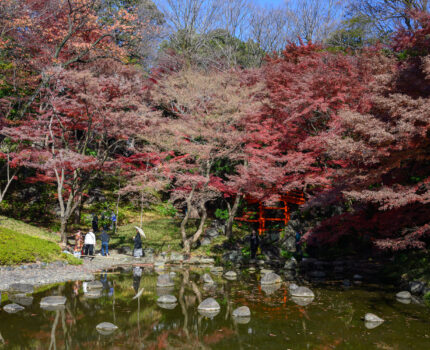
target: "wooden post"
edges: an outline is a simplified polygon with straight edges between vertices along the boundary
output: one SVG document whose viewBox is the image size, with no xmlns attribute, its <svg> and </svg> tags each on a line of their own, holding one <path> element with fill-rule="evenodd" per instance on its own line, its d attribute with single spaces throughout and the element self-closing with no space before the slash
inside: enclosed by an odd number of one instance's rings
<svg viewBox="0 0 430 350">
<path fill-rule="evenodd" d="M 261 236 L 264 230 L 264 218 L 263 207 L 262 202 L 259 202 L 259 235 Z"/>
</svg>

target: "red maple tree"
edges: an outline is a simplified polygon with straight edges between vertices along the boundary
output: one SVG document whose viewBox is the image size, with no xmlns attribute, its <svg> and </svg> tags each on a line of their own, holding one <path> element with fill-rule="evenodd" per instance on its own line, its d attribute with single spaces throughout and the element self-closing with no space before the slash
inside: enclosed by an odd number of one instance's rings
<svg viewBox="0 0 430 350">
<path fill-rule="evenodd" d="M 57 195 L 60 208 L 61 233 L 63 242 L 66 238 L 66 223 L 81 201 L 90 183 L 97 177 L 115 170 L 119 161 L 116 155 L 121 154 L 130 147 L 129 140 L 145 132 L 151 125 L 151 116 L 153 112 L 145 104 L 144 97 L 143 78 L 137 71 L 111 61 L 102 66 L 99 64 L 91 70 L 66 70 L 58 67 L 49 72 L 53 79 L 43 93 L 44 98 L 41 102 L 40 112 L 33 118 L 29 118 L 16 127 L 3 128 L 2 134 L 15 141 L 20 140 L 27 145 L 20 152 L 23 165 L 37 170 L 37 176 L 32 180 L 55 183 L 57 189 Z"/>
</svg>

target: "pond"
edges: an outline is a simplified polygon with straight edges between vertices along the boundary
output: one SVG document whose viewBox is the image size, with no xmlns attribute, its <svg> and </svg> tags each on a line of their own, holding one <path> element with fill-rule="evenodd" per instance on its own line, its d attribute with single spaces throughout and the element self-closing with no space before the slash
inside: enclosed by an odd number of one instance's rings
<svg viewBox="0 0 430 350">
<path fill-rule="evenodd" d="M 2 309 L 0 313 L 0 349 L 265 349 L 430 349 L 430 308 L 419 304 L 404 304 L 395 300 L 395 289 L 373 285 L 365 285 L 345 287 L 341 284 L 329 283 L 310 286 L 316 295 L 313 302 L 305 306 L 296 304 L 289 295 L 287 285 L 283 284 L 272 288 L 261 288 L 258 274 L 241 273 L 236 281 L 228 281 L 214 274 L 215 286 L 204 286 L 201 281 L 201 274 L 206 271 L 199 269 L 175 270 L 174 276 L 175 286 L 167 290 L 156 287 L 157 275 L 153 270 L 138 267 L 111 271 L 96 276 L 103 283 L 103 289 L 89 292 L 84 282 L 73 282 L 37 290 L 32 298 L 27 298 L 25 309 L 16 313 L 9 314 Z M 216 298 L 222 310 L 212 318 L 200 315 L 197 309 L 200 301 L 210 297 Z M 65 307 L 50 311 L 39 308 L 41 298 L 50 295 L 62 295 L 68 298 Z M 373 329 L 367 329 L 362 319 L 366 312 L 371 312 L 385 319 L 384 323 Z M 164 294 L 172 294 L 179 300 L 171 309 L 157 306 L 157 298 Z M 243 304 L 251 309 L 251 319 L 241 319 L 238 323 L 232 316 L 232 311 Z M 117 330 L 107 335 L 100 334 L 96 329 L 96 325 L 102 322 L 110 322 L 118 326 Z M 18 298 L 2 292 L 2 307 Z"/>
</svg>

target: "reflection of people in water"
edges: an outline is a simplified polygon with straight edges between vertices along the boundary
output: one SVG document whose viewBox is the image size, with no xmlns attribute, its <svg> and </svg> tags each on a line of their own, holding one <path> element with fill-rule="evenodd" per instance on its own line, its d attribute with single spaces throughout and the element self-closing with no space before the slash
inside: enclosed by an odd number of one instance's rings
<svg viewBox="0 0 430 350">
<path fill-rule="evenodd" d="M 101 274 L 101 276 L 100 280 L 103 286 L 103 290 L 108 290 L 109 288 L 108 280 L 107 279 L 107 275 L 106 270 L 105 272 Z"/>
<path fill-rule="evenodd" d="M 79 281 L 75 281 L 73 285 L 73 294 L 76 296 L 80 295 L 79 294 L 80 283 L 82 282 Z"/>
<path fill-rule="evenodd" d="M 135 267 L 133 270 L 133 287 L 135 291 L 136 295 L 138 293 L 141 279 L 142 273 L 142 269 L 139 267 Z"/>
</svg>

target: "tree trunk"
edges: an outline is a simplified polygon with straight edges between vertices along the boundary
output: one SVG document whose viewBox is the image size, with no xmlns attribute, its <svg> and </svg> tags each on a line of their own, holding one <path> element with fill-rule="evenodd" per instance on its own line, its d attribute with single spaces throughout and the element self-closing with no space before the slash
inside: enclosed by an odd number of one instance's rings
<svg viewBox="0 0 430 350">
<path fill-rule="evenodd" d="M 193 243 L 195 243 L 200 237 L 203 232 L 204 225 L 207 217 L 207 211 L 205 207 L 205 203 L 202 203 L 200 207 L 201 211 L 201 217 L 199 227 L 195 233 L 189 238 L 185 238 L 184 245 L 184 250 L 186 254 L 190 254 L 191 248 Z M 188 216 L 188 211 L 187 214 Z"/>
<path fill-rule="evenodd" d="M 140 226 L 142 229 L 143 223 L 143 204 L 144 194 L 142 189 L 140 201 L 141 203 L 140 208 L 141 206 L 140 211 Z"/>
<path fill-rule="evenodd" d="M 63 216 L 60 219 L 60 224 L 61 224 L 60 228 L 61 242 L 63 243 L 67 243 L 67 233 L 66 235 L 67 224 L 68 218 Z"/>
<path fill-rule="evenodd" d="M 227 203 L 228 207 L 229 218 L 228 219 L 226 225 L 225 234 L 229 239 L 232 235 L 232 228 L 234 220 L 235 217 L 239 208 L 240 201 L 241 199 L 241 195 L 237 195 L 234 201 L 234 203 L 232 209 L 229 203 Z"/>
</svg>

